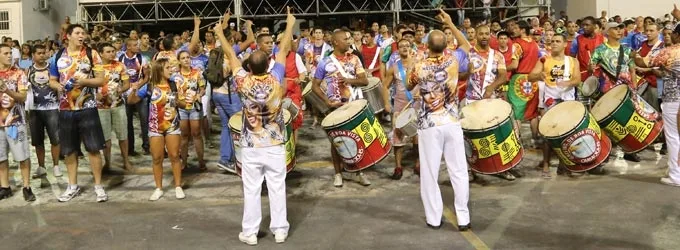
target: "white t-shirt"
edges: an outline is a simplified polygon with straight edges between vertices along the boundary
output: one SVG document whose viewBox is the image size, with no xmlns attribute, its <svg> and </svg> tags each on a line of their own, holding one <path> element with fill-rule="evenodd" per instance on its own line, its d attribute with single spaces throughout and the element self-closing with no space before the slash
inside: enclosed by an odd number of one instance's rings
<svg viewBox="0 0 680 250">
<path fill-rule="evenodd" d="M 13 48 L 11 49 L 12 57 L 12 62 L 13 64 L 18 63 L 21 57 L 21 53 L 19 49 Z"/>
</svg>

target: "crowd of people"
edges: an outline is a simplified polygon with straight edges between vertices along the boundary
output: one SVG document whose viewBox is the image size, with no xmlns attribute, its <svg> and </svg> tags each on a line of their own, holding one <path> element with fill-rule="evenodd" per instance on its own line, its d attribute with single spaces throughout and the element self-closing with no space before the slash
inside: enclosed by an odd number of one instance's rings
<svg viewBox="0 0 680 250">
<path fill-rule="evenodd" d="M 421 23 L 401 23 L 393 27 L 375 22 L 368 27 L 328 29 L 299 22 L 299 35 L 293 35 L 296 21 L 289 9 L 284 30 L 275 36 L 266 26 L 255 30 L 251 21 L 245 21 L 243 32 L 229 24 L 229 12 L 205 33 L 200 30 L 201 18 L 194 18 L 194 29 L 180 34 L 159 34 L 159 39 L 151 39 L 150 34 L 133 30 L 125 37 L 99 25 L 89 32 L 82 25 L 66 23 L 58 41 L 28 41 L 20 46 L 18 41 L 6 37 L 0 47 L 0 128 L 0 200 L 10 196 L 8 157 L 10 153 L 19 164 L 23 180 L 22 192 L 26 201 L 36 200 L 29 181 L 46 175 L 45 134 L 50 138 L 53 176 L 61 176 L 60 156 L 66 166 L 69 186 L 57 199 L 66 203 L 81 193 L 77 177 L 78 158 L 83 143 L 94 178 L 96 202 L 108 201 L 108 197 L 101 182 L 103 171 L 111 166 L 112 133 L 116 134 L 124 169 L 131 171 L 129 156 L 151 155 L 155 189 L 148 200 L 155 201 L 163 197 L 162 168 L 165 157 L 171 162 L 176 199 L 183 199 L 182 170 L 190 166 L 188 145 L 193 143 L 199 170 L 207 170 L 203 146 L 212 147 L 210 129 L 212 112 L 216 112 L 221 120 L 219 168 L 232 173 L 238 172 L 229 119 L 242 111 L 240 172 L 243 182 L 245 209 L 240 240 L 247 244 L 256 245 L 261 216 L 260 191 L 266 178 L 272 216 L 271 228 L 277 242 L 284 242 L 290 225 L 287 220 L 285 182 L 286 173 L 285 152 L 286 131 L 283 117 L 282 98 L 290 98 L 296 107 L 306 107 L 291 121 L 294 140 L 305 116 L 312 116 L 314 128 L 322 115 L 317 108 L 303 100 L 302 89 L 309 83 L 313 92 L 329 107 L 338 108 L 354 100 L 353 88 L 369 85 L 369 78 L 380 79 L 384 92 L 384 120 L 393 121 L 408 106 L 417 107 L 418 136 L 406 139 L 392 124 L 391 140 L 396 162 L 392 178 L 398 181 L 403 175 L 404 148 L 408 143 L 418 150 L 413 171 L 420 176 L 421 195 L 428 227 L 440 228 L 443 208 L 438 182 L 440 163 L 443 154 L 455 193 L 455 207 L 459 230 L 471 228 L 468 208 L 469 184 L 475 176 L 469 169 L 458 109 L 483 99 L 500 98 L 511 103 L 515 121 L 530 123 L 532 147 L 543 148 L 542 177 L 551 178 L 551 150 L 538 132 L 538 123 L 544 113 L 563 101 L 578 100 L 590 109 L 597 97 L 583 95 L 579 87 L 585 79 L 595 76 L 602 94 L 623 83 L 639 91 L 644 100 L 663 116 L 664 132 L 662 154 L 668 153 L 669 175 L 660 179 L 663 184 L 680 186 L 680 170 L 677 165 L 679 146 L 677 115 L 680 102 L 680 26 L 674 26 L 680 11 L 675 7 L 667 18 L 640 17 L 623 20 L 618 16 L 586 17 L 573 21 L 563 14 L 556 20 L 545 14 L 527 20 L 493 21 L 474 21 L 464 17 L 457 26 L 445 11 L 438 13 L 441 27 L 428 27 Z M 343 187 L 343 160 L 334 146 L 329 149 L 335 170 L 333 186 Z M 32 176 L 28 132 L 39 161 Z M 511 181 L 522 175 L 515 168 L 497 175 Z M 354 177 L 366 187 L 372 183 L 359 170 Z M 578 176 L 559 164 L 557 174 Z M 633 153 L 624 155 L 626 160 L 639 162 L 640 158 Z M 588 172 L 592 174 L 607 174 L 601 166 Z M 142 139 L 141 149 L 135 149 L 135 139 Z M 141 128 L 140 136 L 133 133 L 135 126 Z"/>
</svg>

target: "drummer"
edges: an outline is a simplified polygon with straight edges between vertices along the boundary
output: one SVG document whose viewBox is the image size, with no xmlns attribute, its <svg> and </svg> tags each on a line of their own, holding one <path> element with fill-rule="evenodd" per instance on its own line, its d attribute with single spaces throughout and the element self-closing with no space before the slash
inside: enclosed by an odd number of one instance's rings
<svg viewBox="0 0 680 250">
<path fill-rule="evenodd" d="M 465 101 L 466 105 L 482 99 L 493 98 L 500 98 L 500 94 L 501 87 L 507 83 L 508 79 L 506 75 L 507 73 L 505 59 L 502 53 L 497 50 L 490 48 L 489 44 L 490 36 L 490 29 L 488 25 L 483 25 L 476 28 L 476 44 L 470 51 L 470 57 L 471 67 L 469 68 L 470 74 L 467 84 Z M 515 180 L 515 176 L 508 171 L 499 174 L 500 177 L 510 181 Z"/>
<path fill-rule="evenodd" d="M 412 91 L 406 90 L 406 83 L 404 80 L 406 77 L 406 72 L 410 72 L 413 68 L 415 61 L 416 61 L 412 52 L 412 43 L 405 39 L 398 40 L 398 47 L 399 59 L 396 60 L 391 67 L 387 69 L 386 75 L 383 81 L 383 93 L 390 93 L 389 89 L 395 84 L 393 89 L 396 91 L 391 92 L 391 98 L 387 95 L 383 95 L 385 105 L 386 113 L 392 112 L 392 121 L 396 121 L 396 119 L 399 115 L 406 107 L 415 103 Z M 392 122 L 392 144 L 396 150 L 394 150 L 396 165 L 392 178 L 398 181 L 403 176 L 402 162 L 404 147 L 408 142 L 403 140 L 403 136 L 399 130 L 395 128 L 396 122 Z M 414 170 L 414 174 L 420 175 L 420 161 L 416 158 Z M 413 136 L 412 142 L 417 149 L 417 136 Z M 395 106 L 390 105 L 390 100 L 393 100 Z"/>
<path fill-rule="evenodd" d="M 539 81 L 539 106 L 541 115 L 544 115 L 547 110 L 564 101 L 575 100 L 575 87 L 581 82 L 579 65 L 577 59 L 570 56 L 565 56 L 565 49 L 567 42 L 566 34 L 561 33 L 553 36 L 550 42 L 550 47 L 551 53 L 537 62 L 529 77 L 529 81 Z M 550 165 L 551 150 L 547 142 L 543 142 L 543 149 L 542 172 L 542 178 L 551 178 Z M 567 169 L 562 167 L 558 169 L 558 174 Z"/>
<path fill-rule="evenodd" d="M 331 55 L 322 59 L 319 63 L 316 69 L 312 83 L 312 88 L 313 92 L 326 102 L 329 107 L 337 108 L 347 103 L 353 99 L 353 92 L 355 88 L 368 85 L 368 80 L 366 73 L 358 56 L 350 53 L 349 48 L 349 42 L 351 35 L 347 32 L 343 30 L 336 30 L 332 36 L 333 51 Z M 330 149 L 335 170 L 334 181 L 334 187 L 343 187 L 342 168 L 342 159 L 335 148 L 331 145 Z M 360 184 L 367 186 L 371 184 L 363 173 L 359 171 L 356 176 Z M 322 92 L 321 85 L 322 81 L 327 84 L 327 93 Z"/>
<path fill-rule="evenodd" d="M 594 68 L 598 67 L 601 69 L 599 74 L 596 74 L 600 83 L 599 87 L 601 92 L 605 93 L 615 86 L 622 84 L 632 85 L 632 76 L 635 76 L 635 66 L 632 58 L 635 57 L 632 50 L 619 42 L 622 36 L 623 30 L 623 25 L 615 22 L 608 22 L 605 26 L 608 38 L 606 42 L 597 47 L 594 51 L 591 58 L 588 71 L 593 72 Z M 631 154 L 624 154 L 624 159 L 633 162 L 640 162 L 641 160 L 635 152 Z M 603 169 L 599 167 L 590 171 L 591 174 L 603 174 Z M 620 58 L 619 51 L 623 51 L 623 57 Z M 624 60 L 618 61 L 622 58 Z"/>
</svg>

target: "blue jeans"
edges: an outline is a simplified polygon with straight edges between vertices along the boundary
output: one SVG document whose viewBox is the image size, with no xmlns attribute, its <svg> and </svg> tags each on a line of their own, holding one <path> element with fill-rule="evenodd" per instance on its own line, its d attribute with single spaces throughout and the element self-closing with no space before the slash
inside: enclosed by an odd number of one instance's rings
<svg viewBox="0 0 680 250">
<path fill-rule="evenodd" d="M 220 117 L 222 126 L 220 140 L 220 162 L 225 163 L 234 162 L 234 147 L 229 126 L 229 118 L 236 113 L 242 110 L 242 104 L 237 94 L 231 94 L 231 95 L 215 92 L 213 92 L 212 98 Z"/>
</svg>

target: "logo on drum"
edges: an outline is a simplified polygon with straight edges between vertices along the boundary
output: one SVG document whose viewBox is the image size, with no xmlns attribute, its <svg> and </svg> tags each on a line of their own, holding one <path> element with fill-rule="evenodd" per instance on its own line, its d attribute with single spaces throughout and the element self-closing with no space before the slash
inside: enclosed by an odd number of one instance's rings
<svg viewBox="0 0 680 250">
<path fill-rule="evenodd" d="M 570 136 L 562 142 L 561 147 L 562 150 L 566 156 L 571 161 L 578 164 L 585 164 L 593 161 L 600 154 L 601 150 L 601 144 L 596 133 L 591 129 L 585 129 L 574 134 Z"/>
<path fill-rule="evenodd" d="M 476 162 L 479 158 L 479 156 L 476 148 L 472 142 L 469 138 L 465 137 L 464 140 L 464 144 L 466 157 L 468 162 L 472 164 Z"/>
<path fill-rule="evenodd" d="M 632 92 L 632 96 L 631 101 L 632 101 L 634 105 L 635 111 L 648 121 L 656 121 L 659 117 L 659 116 L 655 109 L 650 105 L 642 98 L 638 95 Z"/>
<path fill-rule="evenodd" d="M 362 160 L 365 152 L 365 149 L 361 137 L 355 133 L 351 131 L 345 130 L 330 131 L 328 134 L 331 139 L 331 143 L 337 151 L 339 155 L 343 158 L 345 163 L 351 164 L 355 164 Z"/>
</svg>

